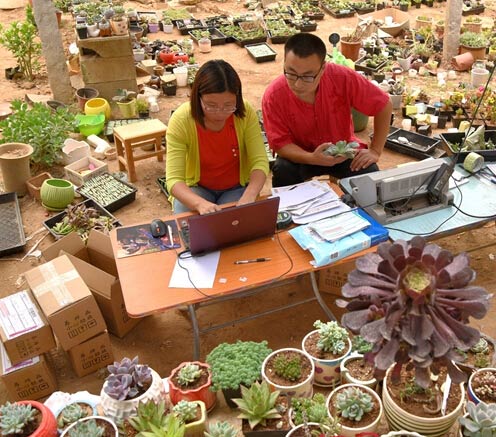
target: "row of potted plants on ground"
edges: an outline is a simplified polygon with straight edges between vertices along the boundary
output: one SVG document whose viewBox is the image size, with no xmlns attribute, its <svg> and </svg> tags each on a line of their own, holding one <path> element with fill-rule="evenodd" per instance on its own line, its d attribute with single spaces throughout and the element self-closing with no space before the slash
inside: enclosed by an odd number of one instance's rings
<svg viewBox="0 0 496 437">
<path fill-rule="evenodd" d="M 243 434 L 266 429 L 270 422 L 281 436 L 291 432 L 283 419 L 303 422 L 301 435 L 308 435 L 308 417 L 314 413 L 324 417 L 318 426 L 323 435 L 353 436 L 359 432 L 376 432 L 374 425 L 383 412 L 391 429 L 416 432 L 426 436 L 444 436 L 462 414 L 465 403 L 464 382 L 475 364 L 491 366 L 473 373 L 468 382 L 468 398 L 474 403 L 467 406 L 468 417 L 461 420 L 464 436 L 490 435 L 494 426 L 494 405 L 496 398 L 496 370 L 494 366 L 494 343 L 481 338 L 480 331 L 468 325 L 470 318 L 482 319 L 487 313 L 491 296 L 485 289 L 472 284 L 475 275 L 466 252 L 456 255 L 418 236 L 408 242 L 382 243 L 377 250 L 358 259 L 342 290 L 343 299 L 337 299 L 337 305 L 347 310 L 341 320 L 342 326 L 335 322 L 314 322 L 315 329 L 304 337 L 301 349 L 288 348 L 271 351 L 265 343 L 241 342 L 219 345 L 208 354 L 206 363 L 194 362 L 181 363 L 169 376 L 169 395 L 171 406 L 163 405 L 164 385 L 158 373 L 134 359 L 126 358 L 108 367 L 110 373 L 101 390 L 101 406 L 105 415 L 118 421 L 121 426 L 138 421 L 146 428 L 138 432 L 145 436 L 202 436 L 204 425 L 188 428 L 189 420 L 184 418 L 187 409 L 194 424 L 204 412 L 215 407 L 217 389 L 241 389 L 241 395 L 233 400 L 243 421 Z M 352 350 L 349 330 L 369 343 L 365 356 L 374 369 L 374 377 L 383 383 L 382 397 L 365 385 L 340 385 L 341 375 L 337 366 Z M 313 397 L 313 383 L 332 389 L 322 408 L 322 399 Z M 11 414 L 2 410 L 0 426 L 15 426 L 22 414 Z M 312 411 L 301 410 L 312 399 Z M 45 431 L 44 436 L 56 435 Z"/>
</svg>

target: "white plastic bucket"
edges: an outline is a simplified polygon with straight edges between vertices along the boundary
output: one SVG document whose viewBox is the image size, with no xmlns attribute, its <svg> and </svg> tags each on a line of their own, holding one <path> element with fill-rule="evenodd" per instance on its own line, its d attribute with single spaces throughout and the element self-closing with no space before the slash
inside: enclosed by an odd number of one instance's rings
<svg viewBox="0 0 496 437">
<path fill-rule="evenodd" d="M 177 86 L 182 87 L 187 86 L 187 81 L 188 71 L 187 67 L 177 67 L 173 69 L 173 72 L 176 78 Z"/>
</svg>

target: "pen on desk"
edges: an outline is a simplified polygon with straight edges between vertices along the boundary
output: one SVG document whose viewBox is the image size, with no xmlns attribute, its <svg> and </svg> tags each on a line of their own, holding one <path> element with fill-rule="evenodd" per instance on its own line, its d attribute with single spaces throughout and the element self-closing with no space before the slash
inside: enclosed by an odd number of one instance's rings
<svg viewBox="0 0 496 437">
<path fill-rule="evenodd" d="M 173 247 L 174 245 L 173 236 L 172 227 L 169 225 L 167 225 L 168 231 L 169 241 L 170 247 Z"/>
<path fill-rule="evenodd" d="M 243 264 L 261 262 L 269 261 L 272 259 L 270 258 L 255 258 L 257 259 L 240 260 L 234 261 L 234 264 Z"/>
</svg>

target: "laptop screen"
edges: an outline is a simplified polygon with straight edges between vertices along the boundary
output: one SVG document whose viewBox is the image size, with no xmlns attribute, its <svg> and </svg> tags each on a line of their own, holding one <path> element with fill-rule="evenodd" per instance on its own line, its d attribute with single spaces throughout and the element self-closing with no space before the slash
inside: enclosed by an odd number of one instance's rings
<svg viewBox="0 0 496 437">
<path fill-rule="evenodd" d="M 220 211 L 204 215 L 196 215 L 188 217 L 189 249 L 192 255 L 199 255 L 214 251 L 221 248 L 257 239 L 271 236 L 275 233 L 276 227 L 279 202 L 279 196 L 252 203 L 223 209 Z"/>
</svg>

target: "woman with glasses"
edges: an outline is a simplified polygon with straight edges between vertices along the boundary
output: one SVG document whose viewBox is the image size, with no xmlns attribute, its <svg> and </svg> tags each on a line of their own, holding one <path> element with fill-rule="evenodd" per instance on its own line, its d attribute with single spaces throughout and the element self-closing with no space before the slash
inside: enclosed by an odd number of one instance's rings
<svg viewBox="0 0 496 437">
<path fill-rule="evenodd" d="M 175 213 L 194 211 L 204 214 L 220 210 L 220 204 L 234 202 L 238 205 L 254 202 L 262 188 L 269 170 L 268 161 L 256 112 L 242 97 L 242 88 L 239 76 L 230 64 L 222 60 L 210 60 L 198 70 L 193 85 L 189 102 L 182 104 L 171 116 L 166 135 L 167 143 L 166 176 L 167 189 L 173 197 L 173 209 Z"/>
<path fill-rule="evenodd" d="M 392 108 L 388 95 L 356 72 L 347 67 L 325 62 L 326 50 L 324 42 L 314 34 L 301 33 L 292 36 L 285 44 L 284 59 L 284 74 L 274 80 L 264 93 L 262 104 L 264 126 L 270 146 L 278 155 L 272 170 L 273 174 L 272 185 L 276 187 L 299 183 L 314 176 L 328 174 L 337 178 L 341 178 L 378 170 L 376 164 L 383 149 L 388 134 Z M 368 146 L 355 137 L 351 113 L 352 107 L 367 115 L 374 117 L 374 134 L 371 144 Z M 342 157 L 334 157 L 322 152 L 331 144 L 342 140 L 359 142 L 360 147 L 353 160 Z"/>
</svg>

